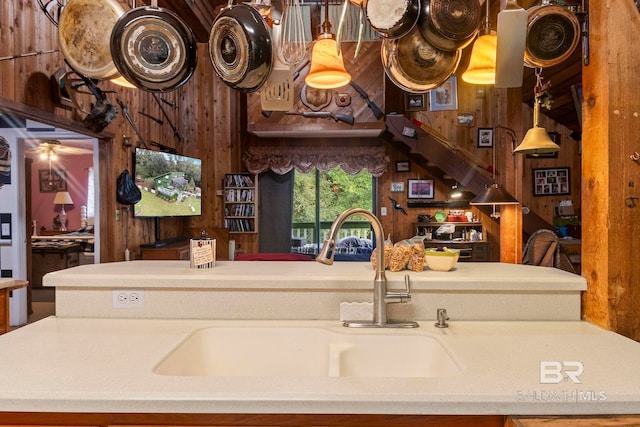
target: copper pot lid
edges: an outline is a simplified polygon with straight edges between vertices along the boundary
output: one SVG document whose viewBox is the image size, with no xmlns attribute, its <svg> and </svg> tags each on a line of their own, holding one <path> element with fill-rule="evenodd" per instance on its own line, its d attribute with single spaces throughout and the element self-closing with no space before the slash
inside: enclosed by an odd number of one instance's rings
<svg viewBox="0 0 640 427">
<path fill-rule="evenodd" d="M 575 15 L 561 6 L 551 5 L 542 5 L 529 9 L 526 44 L 524 62 L 526 66 L 534 68 L 544 68 L 559 64 L 571 55 L 579 43 L 580 37 L 580 23 Z"/>
<path fill-rule="evenodd" d="M 58 27 L 58 37 L 61 50 L 68 64 L 76 71 L 88 77 L 98 79 L 110 79 L 118 76 L 118 71 L 113 61 L 110 48 L 110 35 L 117 21 L 125 12 L 121 5 L 115 0 L 70 0 L 61 11 Z"/>
</svg>

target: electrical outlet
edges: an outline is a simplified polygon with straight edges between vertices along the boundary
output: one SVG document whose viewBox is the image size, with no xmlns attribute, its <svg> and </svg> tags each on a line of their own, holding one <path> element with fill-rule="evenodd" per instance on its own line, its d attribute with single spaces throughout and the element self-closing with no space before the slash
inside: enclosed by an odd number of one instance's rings
<svg viewBox="0 0 640 427">
<path fill-rule="evenodd" d="M 140 308 L 144 307 L 144 290 L 112 290 L 112 298 L 113 308 Z"/>
<path fill-rule="evenodd" d="M 381 216 L 386 216 L 387 214 L 387 208 L 385 207 L 381 207 L 380 212 Z"/>
</svg>

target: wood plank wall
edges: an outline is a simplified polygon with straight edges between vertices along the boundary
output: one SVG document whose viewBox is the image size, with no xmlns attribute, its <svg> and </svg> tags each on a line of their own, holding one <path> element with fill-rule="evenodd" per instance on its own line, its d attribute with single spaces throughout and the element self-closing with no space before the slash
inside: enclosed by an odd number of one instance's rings
<svg viewBox="0 0 640 427">
<path fill-rule="evenodd" d="M 198 156 L 204 158 L 203 181 L 205 196 L 202 217 L 196 220 L 163 220 L 161 225 L 162 237 L 172 237 L 178 229 L 218 227 L 222 225 L 222 199 L 214 193 L 221 185 L 223 173 L 243 170 L 240 158 L 243 144 L 251 143 L 252 137 L 245 132 L 246 106 L 244 98 L 221 83 L 214 73 L 208 57 L 208 47 L 202 43 L 198 47 L 198 66 L 190 81 L 178 90 L 158 95 L 177 106 L 175 110 L 165 106 L 170 119 L 177 129 L 182 141 L 177 140 L 168 124 L 161 126 L 139 115 L 138 110 L 162 118 L 162 111 L 150 93 L 119 87 L 107 82 L 101 84 L 102 89 L 114 92 L 108 95 L 114 104 L 117 96 L 122 99 L 144 137 L 149 141 L 155 141 L 175 148 L 186 155 Z M 457 146 L 473 153 L 484 163 L 492 163 L 491 149 L 476 147 L 477 128 L 503 126 L 515 129 L 518 140 L 531 125 L 531 110 L 523 105 L 521 117 L 499 117 L 499 102 L 504 93 L 489 87 L 468 86 L 458 77 L 458 111 L 432 112 L 428 110 L 406 113 L 441 132 Z M 134 143 L 138 138 L 121 114 L 104 130 L 115 138 L 101 142 L 102 213 L 104 233 L 103 261 L 122 260 L 127 246 L 136 254 L 139 244 L 153 240 L 154 229 L 152 220 L 133 219 L 131 213 L 123 210 L 120 221 L 116 221 L 116 211 L 123 208 L 116 203 L 113 188 L 117 175 L 126 167 L 131 167 L 131 148 L 122 148 L 122 135 L 129 136 Z M 548 130 L 561 132 L 562 150 L 558 159 L 524 160 L 511 154 L 513 145 L 510 137 L 502 130 L 496 129 L 496 167 L 498 171 L 507 169 L 507 164 L 522 164 L 520 175 L 507 179 L 504 173 L 495 178 L 525 204 L 551 221 L 554 203 L 567 197 L 532 197 L 531 192 L 531 167 L 571 166 L 573 187 L 570 197 L 579 212 L 580 205 L 578 144 L 570 138 L 568 130 L 552 123 L 543 123 Z M 65 63 L 62 54 L 56 53 L 0 62 L 0 92 L 2 97 L 71 119 L 82 120 L 84 114 L 54 105 L 50 97 L 49 76 Z M 14 22 L 11 26 L 3 25 L 1 31 L 3 43 L 0 47 L 0 56 L 58 48 L 57 31 L 33 2 L 10 2 L 2 11 L 3 22 Z M 390 207 L 390 183 L 413 178 L 430 178 L 429 174 L 417 160 L 394 142 L 376 141 L 375 145 L 384 144 L 388 147 L 390 162 L 389 171 L 379 181 L 378 205 Z M 391 214 L 382 219 L 395 240 L 413 235 L 412 224 L 423 210 L 411 209 L 407 217 Z M 238 242 L 249 252 L 257 251 L 257 235 L 236 235 Z M 456 126 L 457 112 L 475 113 L 475 125 L 471 127 Z M 411 173 L 395 173 L 395 161 L 412 160 Z M 444 199 L 448 190 L 447 184 L 437 182 L 435 199 Z M 404 108 L 403 92 L 388 88 L 393 93 L 401 93 L 393 99 L 399 107 L 392 110 L 401 112 Z M 329 142 L 338 145 L 350 142 L 350 137 Z M 393 197 L 405 204 L 404 196 L 394 193 Z M 487 226 L 491 230 L 498 226 L 487 220 Z M 490 234 L 498 236 L 497 227 Z"/>
</svg>

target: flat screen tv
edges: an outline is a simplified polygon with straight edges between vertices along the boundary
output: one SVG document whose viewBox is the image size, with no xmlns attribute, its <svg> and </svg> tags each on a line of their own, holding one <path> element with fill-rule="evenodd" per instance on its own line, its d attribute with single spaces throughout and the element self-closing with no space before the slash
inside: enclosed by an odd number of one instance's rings
<svg viewBox="0 0 640 427">
<path fill-rule="evenodd" d="M 202 196 L 201 187 L 201 159 L 162 152 L 137 147 L 135 151 L 134 172 L 136 185 L 140 188 L 142 196 L 141 201 L 134 205 L 134 216 L 142 218 L 149 217 L 155 218 L 172 217 L 200 216 Z"/>
</svg>

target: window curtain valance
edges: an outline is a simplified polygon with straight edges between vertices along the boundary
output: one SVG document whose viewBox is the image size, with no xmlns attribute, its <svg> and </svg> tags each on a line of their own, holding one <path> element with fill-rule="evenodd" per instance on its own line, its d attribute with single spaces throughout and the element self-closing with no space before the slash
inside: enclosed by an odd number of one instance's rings
<svg viewBox="0 0 640 427">
<path fill-rule="evenodd" d="M 326 171 L 339 166 L 348 173 L 355 174 L 365 168 L 373 177 L 378 177 L 386 171 L 389 159 L 385 152 L 384 147 L 328 147 L 324 148 L 314 147 L 250 147 L 244 153 L 242 159 L 249 172 L 256 174 L 269 170 L 281 175 L 290 171 L 294 168 L 303 174 L 311 171 L 314 167 L 321 171 Z"/>
</svg>

